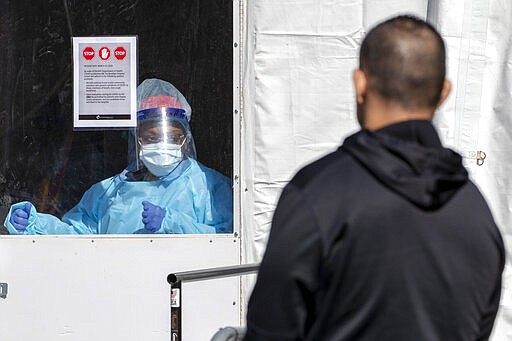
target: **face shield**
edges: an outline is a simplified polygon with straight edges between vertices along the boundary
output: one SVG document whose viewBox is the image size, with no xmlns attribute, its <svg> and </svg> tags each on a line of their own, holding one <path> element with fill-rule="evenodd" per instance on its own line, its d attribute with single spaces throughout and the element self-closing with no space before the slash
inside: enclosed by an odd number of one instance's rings
<svg viewBox="0 0 512 341">
<path fill-rule="evenodd" d="M 129 146 L 129 171 L 136 171 L 145 167 L 153 174 L 159 177 L 169 174 L 183 160 L 190 158 L 196 159 L 195 147 L 189 124 L 191 110 L 189 105 L 181 93 L 170 83 L 156 79 L 149 79 L 140 84 L 137 90 L 138 109 L 137 116 L 137 128 L 132 133 L 134 143 Z"/>
<path fill-rule="evenodd" d="M 182 160 L 189 158 L 196 158 L 195 148 L 191 133 L 190 128 L 183 109 L 171 108 L 153 108 L 139 111 L 137 115 L 137 142 L 139 149 L 139 163 L 143 164 L 152 174 L 159 177 L 167 175 L 175 169 Z"/>
</svg>

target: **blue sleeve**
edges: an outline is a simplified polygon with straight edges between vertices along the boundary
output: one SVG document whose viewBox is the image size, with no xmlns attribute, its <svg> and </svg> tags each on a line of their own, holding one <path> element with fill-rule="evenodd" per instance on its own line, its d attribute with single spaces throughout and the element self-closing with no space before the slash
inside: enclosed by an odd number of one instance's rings
<svg viewBox="0 0 512 341">
<path fill-rule="evenodd" d="M 110 179 L 107 179 L 94 185 L 88 190 L 84 194 L 79 203 L 64 215 L 62 221 L 72 226 L 77 234 L 98 234 L 99 210 L 100 203 L 102 202 L 101 197 L 106 193 L 104 186 Z"/>
<path fill-rule="evenodd" d="M 4 223 L 4 226 L 9 230 L 10 234 L 35 235 L 58 234 L 76 234 L 75 230 L 70 225 L 63 222 L 55 216 L 48 214 L 38 213 L 34 205 L 31 205 L 31 211 L 28 219 L 29 221 L 28 225 L 25 231 L 20 231 L 16 230 L 9 220 L 14 210 L 25 207 L 26 202 L 21 202 L 11 206 Z"/>
<path fill-rule="evenodd" d="M 11 214 L 15 209 L 24 207 L 25 202 L 15 204 L 11 208 L 5 220 L 4 224 L 11 234 L 23 234 L 27 235 L 42 234 L 56 235 L 59 234 L 98 234 L 98 221 L 96 212 L 100 196 L 104 193 L 102 182 L 94 185 L 84 194 L 79 203 L 64 215 L 62 220 L 52 215 L 48 214 L 38 213 L 33 204 L 29 217 L 29 223 L 26 230 L 22 232 L 16 230 L 9 221 Z"/>
<path fill-rule="evenodd" d="M 196 219 L 178 211 L 170 208 L 166 208 L 166 214 L 164 219 L 162 223 L 162 227 L 156 233 L 169 234 L 212 234 L 216 233 L 215 227 L 210 225 L 197 222 Z"/>
<path fill-rule="evenodd" d="M 229 233 L 233 233 L 233 196 L 230 181 L 225 177 L 216 172 L 212 172 L 207 177 L 207 182 L 205 185 L 205 189 L 196 195 L 192 204 L 199 212 L 193 217 L 175 208 L 166 207 L 166 214 L 162 224 L 162 228 L 156 233 L 177 234 L 202 234 Z"/>
<path fill-rule="evenodd" d="M 233 233 L 233 198 L 232 183 L 225 177 L 223 175 L 221 181 L 217 181 L 213 190 L 213 198 L 211 207 L 216 233 Z"/>
</svg>

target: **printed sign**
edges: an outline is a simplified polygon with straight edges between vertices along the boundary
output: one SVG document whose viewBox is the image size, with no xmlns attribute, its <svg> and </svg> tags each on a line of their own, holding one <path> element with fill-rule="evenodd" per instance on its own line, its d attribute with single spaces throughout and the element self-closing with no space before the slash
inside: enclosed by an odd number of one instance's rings
<svg viewBox="0 0 512 341">
<path fill-rule="evenodd" d="M 171 307 L 174 308 L 180 307 L 180 289 L 176 288 L 172 288 L 171 291 Z"/>
<path fill-rule="evenodd" d="M 136 127 L 136 82 L 137 70 L 136 66 L 137 54 L 136 37 L 73 37 L 74 87 L 74 129 L 114 129 Z"/>
</svg>

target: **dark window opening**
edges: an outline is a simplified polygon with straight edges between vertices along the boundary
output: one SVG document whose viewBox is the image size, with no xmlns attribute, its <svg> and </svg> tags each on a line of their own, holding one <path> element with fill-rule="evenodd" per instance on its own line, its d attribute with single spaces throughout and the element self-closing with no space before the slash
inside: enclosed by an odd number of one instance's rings
<svg viewBox="0 0 512 341">
<path fill-rule="evenodd" d="M 127 166 L 128 131 L 73 131 L 73 97 L 71 36 L 138 35 L 138 75 L 140 80 L 154 76 L 171 82 L 184 94 L 192 108 L 191 126 L 196 146 L 198 160 L 232 179 L 233 154 L 232 79 L 233 68 L 232 47 L 232 1 L 225 0 L 205 1 L 162 1 L 106 0 L 81 1 L 73 0 L 38 2 L 23 0 L 11 3 L 1 14 L 0 43 L 4 50 L 0 57 L 0 115 L 2 164 L 0 170 L 0 219 L 4 219 L 11 204 L 25 200 L 33 202 L 39 211 L 60 217 L 77 203 L 88 188 L 95 183 L 120 172 Z"/>
</svg>

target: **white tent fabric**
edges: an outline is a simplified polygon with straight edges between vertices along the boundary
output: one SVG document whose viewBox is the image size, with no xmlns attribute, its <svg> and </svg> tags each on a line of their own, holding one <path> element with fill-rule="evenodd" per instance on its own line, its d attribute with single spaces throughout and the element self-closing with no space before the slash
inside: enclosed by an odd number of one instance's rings
<svg viewBox="0 0 512 341">
<path fill-rule="evenodd" d="M 449 100 L 438 114 L 435 122 L 446 144 L 450 145 L 465 157 L 465 164 L 474 180 L 487 198 L 497 223 L 501 230 L 507 250 L 507 262 L 503 278 L 502 296 L 499 315 L 493 333 L 493 340 L 512 340 L 512 277 L 510 265 L 510 251 L 512 247 L 512 183 L 510 175 L 512 170 L 512 137 L 510 133 L 512 126 L 512 21 L 512 2 L 496 0 L 450 1 L 432 1 L 427 18 L 437 26 L 444 38 L 448 48 L 448 75 L 455 86 Z M 477 161 L 478 155 L 485 160 Z"/>
<path fill-rule="evenodd" d="M 472 177 L 487 197 L 509 250 L 512 246 L 512 180 L 506 175 L 512 168 L 512 139 L 510 132 L 512 124 L 512 2 L 505 0 L 294 0 L 246 0 L 242 2 L 244 27 L 242 153 L 241 160 L 243 261 L 249 262 L 259 261 L 264 251 L 274 209 L 282 188 L 301 167 L 338 147 L 346 136 L 358 129 L 352 83 L 352 70 L 356 67 L 359 45 L 366 31 L 376 23 L 392 15 L 403 13 L 414 14 L 429 21 L 438 28 L 445 39 L 448 51 L 448 77 L 453 83 L 452 93 L 447 102 L 439 111 L 434 122 L 445 143 L 462 154 Z M 493 336 L 494 340 L 512 339 L 512 277 L 507 262 L 500 314 Z M 254 277 L 250 277 L 244 286 L 245 294 L 249 296 Z"/>
</svg>

